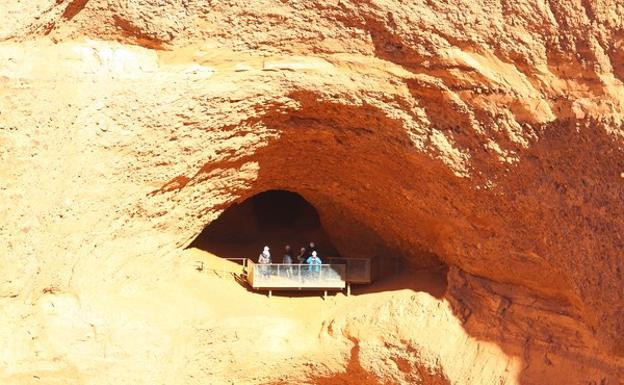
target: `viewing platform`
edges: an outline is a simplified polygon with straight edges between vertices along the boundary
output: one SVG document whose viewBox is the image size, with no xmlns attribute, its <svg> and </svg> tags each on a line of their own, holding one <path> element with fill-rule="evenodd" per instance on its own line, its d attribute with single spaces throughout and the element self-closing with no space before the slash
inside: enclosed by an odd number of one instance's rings
<svg viewBox="0 0 624 385">
<path fill-rule="evenodd" d="M 273 290 L 323 290 L 325 297 L 328 291 L 340 291 L 346 289 L 348 296 L 350 292 L 350 283 L 371 283 L 373 279 L 370 259 L 362 258 L 347 259 L 343 258 L 328 258 L 331 263 L 318 265 L 300 264 L 260 264 L 248 259 L 246 264 L 247 281 L 254 290 L 266 290 L 271 297 Z"/>
<path fill-rule="evenodd" d="M 270 297 L 273 290 L 323 290 L 326 296 L 327 290 L 342 290 L 346 288 L 346 266 L 342 264 L 323 264 L 319 265 L 297 264 L 258 264 L 248 259 L 247 266 L 247 279 L 250 286 L 256 290 L 267 290 Z"/>
</svg>

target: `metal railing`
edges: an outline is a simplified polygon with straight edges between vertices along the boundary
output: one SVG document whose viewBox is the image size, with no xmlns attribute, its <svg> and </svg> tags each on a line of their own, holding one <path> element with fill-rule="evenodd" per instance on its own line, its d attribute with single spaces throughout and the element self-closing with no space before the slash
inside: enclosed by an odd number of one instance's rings
<svg viewBox="0 0 624 385">
<path fill-rule="evenodd" d="M 346 281 L 352 283 L 370 283 L 373 281 L 371 264 L 371 258 L 347 258 L 329 257 L 329 262 L 333 264 L 342 264 L 346 265 Z"/>
<path fill-rule="evenodd" d="M 206 262 L 199 260 L 195 262 L 195 269 L 200 272 L 205 272 L 210 274 L 214 274 L 220 277 L 232 275 L 245 275 L 248 258 L 219 258 Z"/>
<path fill-rule="evenodd" d="M 247 274 L 248 281 L 253 288 L 332 288 L 341 289 L 346 286 L 346 268 L 344 264 L 322 264 L 318 265 L 300 264 L 259 264 L 249 260 L 247 268 Z"/>
</svg>

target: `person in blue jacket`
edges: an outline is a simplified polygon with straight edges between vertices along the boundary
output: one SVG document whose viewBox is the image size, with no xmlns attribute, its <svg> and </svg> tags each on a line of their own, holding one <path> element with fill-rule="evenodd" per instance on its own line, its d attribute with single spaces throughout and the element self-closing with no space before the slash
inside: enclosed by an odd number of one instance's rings
<svg viewBox="0 0 624 385">
<path fill-rule="evenodd" d="M 308 271 L 311 276 L 312 274 L 313 273 L 320 273 L 320 270 L 322 262 L 320 258 L 318 256 L 316 251 L 312 251 L 312 252 L 311 256 L 305 261 L 308 265 Z"/>
</svg>

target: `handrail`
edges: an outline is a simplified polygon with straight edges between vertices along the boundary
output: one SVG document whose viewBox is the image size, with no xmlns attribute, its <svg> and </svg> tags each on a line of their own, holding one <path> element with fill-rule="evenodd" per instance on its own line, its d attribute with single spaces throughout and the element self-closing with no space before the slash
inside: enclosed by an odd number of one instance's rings
<svg viewBox="0 0 624 385">
<path fill-rule="evenodd" d="M 259 263 L 248 260 L 248 281 L 253 288 L 278 288 L 341 288 L 345 287 L 346 268 L 344 264 L 293 264 L 271 263 Z"/>
<path fill-rule="evenodd" d="M 369 283 L 373 281 L 373 268 L 371 262 L 371 258 L 355 257 L 356 258 L 334 257 L 329 257 L 328 260 L 335 263 L 342 263 L 346 265 L 346 281 L 352 283 Z"/>
<path fill-rule="evenodd" d="M 195 269 L 200 272 L 205 271 L 209 273 L 213 273 L 221 278 L 221 274 L 244 274 L 246 269 L 247 265 L 248 258 L 220 258 L 216 260 L 210 261 L 210 263 L 206 263 L 206 261 L 198 260 L 195 261 Z M 237 261 L 242 261 L 242 264 L 238 264 L 234 265 L 242 269 L 240 272 L 235 269 L 227 268 L 226 261 L 234 262 Z"/>
<path fill-rule="evenodd" d="M 296 264 L 294 263 L 290 264 L 286 263 L 264 263 L 252 262 L 256 265 L 265 266 L 322 266 L 341 265 L 345 265 L 343 264 L 326 263 L 320 264 L 316 264 L 300 263 Z M 251 261 L 253 260 L 248 260 Z"/>
<path fill-rule="evenodd" d="M 251 260 L 252 259 L 247 258 L 233 257 L 225 257 L 227 258 L 222 258 L 229 261 L 236 261 L 234 262 L 242 261 L 242 265 L 245 269 L 247 266 L 247 262 Z"/>
</svg>

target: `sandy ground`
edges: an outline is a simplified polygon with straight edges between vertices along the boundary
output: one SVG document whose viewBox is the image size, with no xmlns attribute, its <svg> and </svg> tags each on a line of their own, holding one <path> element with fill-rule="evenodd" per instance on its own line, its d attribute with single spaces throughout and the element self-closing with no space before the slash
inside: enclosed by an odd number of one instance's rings
<svg viewBox="0 0 624 385">
<path fill-rule="evenodd" d="M 515 363 L 496 348 L 470 340 L 441 298 L 445 289 L 445 271 L 408 272 L 367 287 L 356 288 L 350 298 L 340 292 L 324 301 L 319 293 L 281 293 L 271 297 L 253 292 L 234 278 L 240 266 L 202 250 L 191 248 L 181 254 L 176 268 L 153 280 L 147 274 L 142 282 L 135 281 L 105 290 L 78 294 L 57 292 L 43 294 L 34 304 L 23 309 L 24 323 L 13 336 L 4 336 L 0 380 L 6 385 L 52 384 L 253 384 L 304 383 L 315 384 L 364 383 L 410 383 L 426 375 L 447 379 L 454 371 L 439 367 L 439 355 L 471 351 L 478 356 L 482 350 L 489 351 L 487 366 L 491 377 L 512 384 L 514 378 L 507 373 Z M 412 368 L 410 362 L 431 363 L 424 370 Z M 470 371 L 471 362 L 463 359 L 460 372 Z M 440 338 L 446 340 L 449 351 L 439 349 Z M 200 261 L 205 267 L 202 272 L 195 269 Z M 420 360 L 409 359 L 416 354 Z"/>
</svg>

